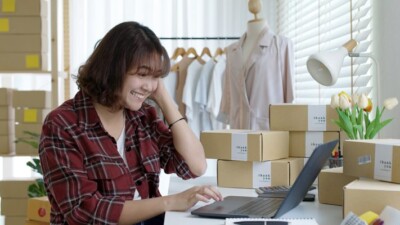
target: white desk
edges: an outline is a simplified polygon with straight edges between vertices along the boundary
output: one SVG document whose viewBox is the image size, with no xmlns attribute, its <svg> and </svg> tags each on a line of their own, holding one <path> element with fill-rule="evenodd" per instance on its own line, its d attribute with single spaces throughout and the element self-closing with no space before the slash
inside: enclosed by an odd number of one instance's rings
<svg viewBox="0 0 400 225">
<path fill-rule="evenodd" d="M 339 225 L 342 220 L 342 207 L 318 203 L 317 197 L 315 202 L 303 202 L 298 206 L 285 214 L 282 218 L 315 218 L 320 225 Z M 217 219 L 205 218 L 191 215 L 190 211 L 206 204 L 200 202 L 191 209 L 185 212 L 171 212 L 173 211 L 166 212 L 164 225 L 188 224 L 193 225 L 224 225 L 225 220 L 221 219 Z M 201 177 L 194 180 L 188 180 L 184 181 L 175 176 L 172 176 L 170 181 L 169 194 L 173 194 L 187 189 L 195 185 L 204 185 L 204 184 L 216 186 L 216 177 Z M 224 197 L 229 195 L 250 196 L 257 196 L 253 189 L 220 188 L 219 189 Z"/>
</svg>

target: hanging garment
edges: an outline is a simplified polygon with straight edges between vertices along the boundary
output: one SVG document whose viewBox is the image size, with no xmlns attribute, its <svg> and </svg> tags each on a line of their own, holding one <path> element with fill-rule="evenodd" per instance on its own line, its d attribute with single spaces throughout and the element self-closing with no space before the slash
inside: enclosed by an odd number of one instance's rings
<svg viewBox="0 0 400 225">
<path fill-rule="evenodd" d="M 222 87 L 223 77 L 226 65 L 226 59 L 225 55 L 220 55 L 215 58 L 217 61 L 212 72 L 209 90 L 206 109 L 210 114 L 210 118 L 213 130 L 217 130 L 224 129 L 227 125 L 217 120 L 218 115 L 220 111 L 220 107 L 222 95 Z"/>
<path fill-rule="evenodd" d="M 186 113 L 186 107 L 184 103 L 182 101 L 183 90 L 185 85 L 187 73 L 187 69 L 190 64 L 196 59 L 192 58 L 187 55 L 186 55 L 182 58 L 183 59 L 174 65 L 177 67 L 178 77 L 176 89 L 176 100 L 178 107 L 179 110 L 183 117 Z"/>
<path fill-rule="evenodd" d="M 201 136 L 200 135 L 200 120 L 199 113 L 200 115 L 199 105 L 196 103 L 194 101 L 195 92 L 197 83 L 199 79 L 201 71 L 205 62 L 198 58 L 189 65 L 187 69 L 187 74 L 185 83 L 182 96 L 182 103 L 185 104 L 187 121 L 189 126 L 197 137 Z"/>
<path fill-rule="evenodd" d="M 230 128 L 235 129 L 269 130 L 269 104 L 293 102 L 293 87 L 292 83 L 293 63 L 293 56 L 292 43 L 288 38 L 277 35 L 265 28 L 260 34 L 258 41 L 246 62 L 244 62 L 242 47 L 247 34 L 245 34 L 236 42 L 227 47 L 227 60 L 223 88 L 224 86 L 221 104 L 221 119 L 230 125 Z"/>
<path fill-rule="evenodd" d="M 200 130 L 201 131 L 210 130 L 212 129 L 210 117 L 210 114 L 206 109 L 211 78 L 213 70 L 215 65 L 215 62 L 211 57 L 204 65 L 200 73 L 198 82 L 197 83 L 195 87 L 195 91 L 194 102 L 199 105 Z"/>
</svg>

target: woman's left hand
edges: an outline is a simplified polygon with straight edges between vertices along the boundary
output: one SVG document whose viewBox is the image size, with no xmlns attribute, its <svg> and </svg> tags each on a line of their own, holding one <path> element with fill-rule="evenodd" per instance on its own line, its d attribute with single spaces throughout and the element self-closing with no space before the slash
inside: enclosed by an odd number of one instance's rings
<svg viewBox="0 0 400 225">
<path fill-rule="evenodd" d="M 150 97 L 152 99 L 158 103 L 159 105 L 163 99 L 169 95 L 166 89 L 162 78 L 158 78 L 157 87 L 154 91 Z"/>
</svg>

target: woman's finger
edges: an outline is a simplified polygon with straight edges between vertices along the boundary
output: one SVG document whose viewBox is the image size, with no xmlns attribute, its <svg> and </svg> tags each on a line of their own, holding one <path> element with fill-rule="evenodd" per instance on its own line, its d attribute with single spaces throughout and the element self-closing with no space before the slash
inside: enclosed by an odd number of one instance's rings
<svg viewBox="0 0 400 225">
<path fill-rule="evenodd" d="M 196 193 L 196 196 L 195 194 L 197 200 L 200 201 L 207 203 L 209 202 L 209 199 L 208 199 L 204 196 L 198 193 Z"/>
</svg>

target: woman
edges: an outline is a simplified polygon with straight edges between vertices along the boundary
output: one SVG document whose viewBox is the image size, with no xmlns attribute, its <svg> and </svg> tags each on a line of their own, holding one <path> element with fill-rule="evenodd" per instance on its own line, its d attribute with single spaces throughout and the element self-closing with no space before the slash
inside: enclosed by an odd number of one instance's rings
<svg viewBox="0 0 400 225">
<path fill-rule="evenodd" d="M 156 36 L 150 29 L 135 22 L 124 22 L 111 29 L 100 42 L 85 64 L 80 68 L 77 79 L 79 90 L 75 97 L 65 102 L 49 114 L 44 123 L 40 140 L 39 153 L 46 187 L 52 208 L 51 215 L 51 224 L 133 224 L 137 223 L 148 224 L 162 224 L 164 212 L 168 210 L 187 210 L 199 201 L 222 200 L 222 195 L 212 186 L 196 186 L 178 194 L 161 197 L 158 189 L 159 175 L 161 167 L 167 173 L 175 173 L 184 179 L 194 178 L 203 174 L 207 168 L 203 147 L 186 123 L 176 107 L 172 97 L 168 95 L 161 78 L 169 71 L 169 57 Z M 152 98 L 160 107 L 169 126 L 167 126 L 157 117 L 155 108 L 143 102 L 148 98 Z"/>
</svg>

